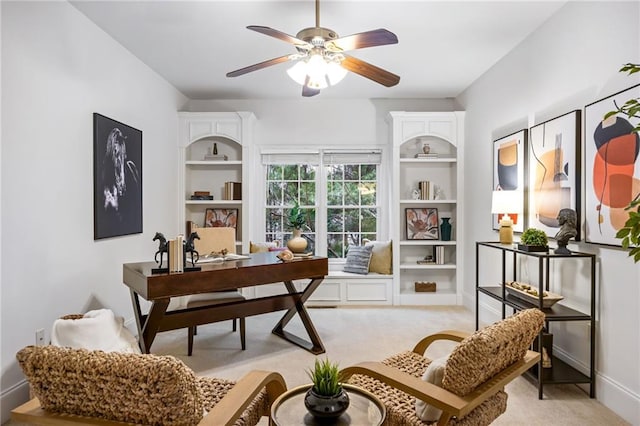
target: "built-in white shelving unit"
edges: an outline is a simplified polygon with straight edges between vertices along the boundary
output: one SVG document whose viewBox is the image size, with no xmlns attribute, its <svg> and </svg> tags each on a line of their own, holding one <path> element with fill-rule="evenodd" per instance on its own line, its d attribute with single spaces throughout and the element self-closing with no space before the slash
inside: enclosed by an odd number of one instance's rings
<svg viewBox="0 0 640 426">
<path fill-rule="evenodd" d="M 462 285 L 463 271 L 462 250 L 458 246 L 464 241 L 462 173 L 463 169 L 464 112 L 389 112 L 389 119 L 393 149 L 392 163 L 393 197 L 392 221 L 393 225 L 391 232 L 394 243 L 393 260 L 393 305 L 421 305 L 462 304 Z M 449 218 L 452 225 L 452 240 L 432 239 L 408 239 L 407 234 L 407 209 L 421 210 L 437 208 L 439 226 L 443 217 Z M 432 182 L 438 189 L 438 199 L 431 193 L 429 199 L 414 199 L 414 192 L 422 180 Z M 436 246 L 441 246 L 444 253 L 444 264 L 417 264 L 418 260 L 434 254 Z M 436 282 L 436 292 L 415 292 L 415 282 Z M 433 158 L 415 158 L 415 154 L 422 153 L 424 144 L 428 144 Z"/>
<path fill-rule="evenodd" d="M 178 142 L 181 168 L 180 179 L 179 219 L 180 229 L 186 232 L 186 221 L 193 221 L 199 226 L 204 226 L 206 208 L 221 209 L 237 209 L 237 251 L 248 252 L 250 199 L 243 193 L 240 200 L 224 200 L 225 182 L 248 182 L 248 165 L 246 164 L 252 142 L 255 117 L 252 112 L 178 112 L 179 124 Z M 215 198 L 212 200 L 192 200 L 191 197 L 195 191 L 207 191 Z M 205 156 L 213 154 L 214 143 L 219 156 L 226 156 L 227 160 L 205 160 Z M 245 184 L 243 192 L 248 189 Z"/>
</svg>

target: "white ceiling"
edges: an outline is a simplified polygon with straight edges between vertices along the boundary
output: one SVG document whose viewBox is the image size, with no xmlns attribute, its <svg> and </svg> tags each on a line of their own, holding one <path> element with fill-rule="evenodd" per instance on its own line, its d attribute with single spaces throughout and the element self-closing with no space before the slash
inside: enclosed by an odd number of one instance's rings
<svg viewBox="0 0 640 426">
<path fill-rule="evenodd" d="M 268 26 L 294 36 L 301 29 L 315 26 L 315 6 L 313 0 L 203 1 L 103 1 L 71 1 L 74 6 L 136 56 L 191 99 L 260 99 L 300 97 L 301 88 L 287 76 L 286 70 L 290 65 L 283 63 L 234 78 L 226 78 L 227 72 L 269 59 L 296 52 L 294 47 L 286 42 L 246 29 L 248 25 Z M 351 55 L 399 75 L 401 79 L 397 87 L 387 88 L 351 72 L 339 85 L 324 90 L 315 98 L 454 98 L 503 57 L 559 9 L 566 1 L 397 1 L 325 0 L 320 2 L 320 26 L 330 28 L 342 36 L 384 27 L 398 35 L 399 44 L 351 51 Z"/>
</svg>

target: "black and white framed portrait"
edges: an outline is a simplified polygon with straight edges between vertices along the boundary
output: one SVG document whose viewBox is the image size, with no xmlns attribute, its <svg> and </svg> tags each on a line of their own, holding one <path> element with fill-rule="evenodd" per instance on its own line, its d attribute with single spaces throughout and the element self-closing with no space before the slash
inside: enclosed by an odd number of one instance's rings
<svg viewBox="0 0 640 426">
<path fill-rule="evenodd" d="M 138 233 L 142 233 L 142 131 L 136 129 L 97 113 L 93 113 L 94 137 L 94 240 Z"/>
</svg>

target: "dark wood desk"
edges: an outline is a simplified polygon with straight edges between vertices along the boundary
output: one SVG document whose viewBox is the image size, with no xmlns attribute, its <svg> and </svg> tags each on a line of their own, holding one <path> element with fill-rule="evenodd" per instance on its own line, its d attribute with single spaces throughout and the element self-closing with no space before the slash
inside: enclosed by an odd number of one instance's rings
<svg viewBox="0 0 640 426">
<path fill-rule="evenodd" d="M 316 257 L 288 262 L 278 260 L 275 252 L 250 254 L 250 259 L 211 264 L 202 264 L 202 270 L 193 272 L 152 274 L 151 269 L 157 266 L 154 262 L 128 263 L 123 265 L 123 281 L 130 289 L 137 325 L 140 345 L 143 352 L 148 353 L 157 333 L 161 332 L 236 318 L 283 310 L 288 310 L 271 332 L 315 354 L 325 353 L 325 349 L 304 306 L 305 302 L 321 283 L 328 272 L 328 258 Z M 271 296 L 166 312 L 171 297 L 230 290 L 258 285 L 277 283 L 284 282 L 287 293 Z M 311 341 L 306 340 L 283 330 L 297 312 Z M 297 291 L 292 280 L 298 279 L 309 279 L 308 283 L 302 291 Z M 151 308 L 147 314 L 143 314 L 140 305 L 140 297 L 152 302 Z"/>
</svg>

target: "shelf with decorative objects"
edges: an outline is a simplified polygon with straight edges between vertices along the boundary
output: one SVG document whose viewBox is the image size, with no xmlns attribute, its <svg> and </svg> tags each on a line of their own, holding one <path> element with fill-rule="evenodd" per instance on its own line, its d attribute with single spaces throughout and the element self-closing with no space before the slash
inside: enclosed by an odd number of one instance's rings
<svg viewBox="0 0 640 426">
<path fill-rule="evenodd" d="M 511 308 L 515 311 L 536 307 L 545 313 L 545 326 L 536 343 L 537 348 L 543 348 L 544 352 L 538 365 L 529 372 L 538 384 L 539 398 L 543 398 L 543 388 L 545 384 L 589 384 L 589 396 L 595 398 L 595 326 L 596 258 L 594 254 L 581 252 L 572 252 L 561 254 L 545 251 L 529 251 L 518 249 L 517 245 L 494 242 L 476 242 L 476 329 L 479 329 L 480 296 L 484 295 L 501 303 L 503 319 L 506 314 L 506 307 Z M 553 324 L 561 324 L 572 321 L 581 321 L 588 322 L 589 338 L 589 359 L 587 368 L 579 368 L 570 364 L 568 359 L 563 359 L 553 355 Z M 580 278 L 589 283 L 588 306 L 575 306 L 575 302 L 562 296 L 562 278 L 551 286 L 551 270 L 559 271 L 563 265 L 576 268 L 575 271 L 565 271 L 565 275 L 572 277 L 569 287 L 575 287 Z M 527 268 L 530 260 L 537 270 L 537 281 L 530 283 L 520 282 L 523 269 Z M 496 279 L 487 277 L 496 271 L 494 259 L 486 260 L 486 258 L 496 253 L 500 263 L 498 270 L 500 277 Z M 491 264 L 491 271 L 484 271 L 483 265 Z M 585 262 L 588 264 L 570 264 L 569 262 Z M 480 261 L 482 253 L 485 261 Z"/>
<path fill-rule="evenodd" d="M 398 242 L 398 250 L 393 251 L 393 304 L 398 305 L 462 304 L 462 287 L 463 267 L 462 254 L 458 247 L 458 242 L 463 240 L 464 228 L 462 219 L 463 205 L 462 172 L 463 168 L 464 112 L 390 112 L 388 117 L 393 148 L 392 166 L 393 196 L 392 223 L 396 224 L 391 231 L 393 240 Z"/>
<path fill-rule="evenodd" d="M 245 160 L 249 158 L 249 149 L 252 143 L 255 116 L 250 112 L 178 112 L 179 124 L 178 145 L 180 149 L 180 162 L 181 166 L 180 181 L 181 195 L 179 215 L 179 229 L 188 234 L 193 228 L 211 226 L 228 226 L 237 228 L 237 252 L 248 252 L 248 228 L 251 197 L 242 197 L 242 182 L 246 180 L 249 172 Z"/>
</svg>

